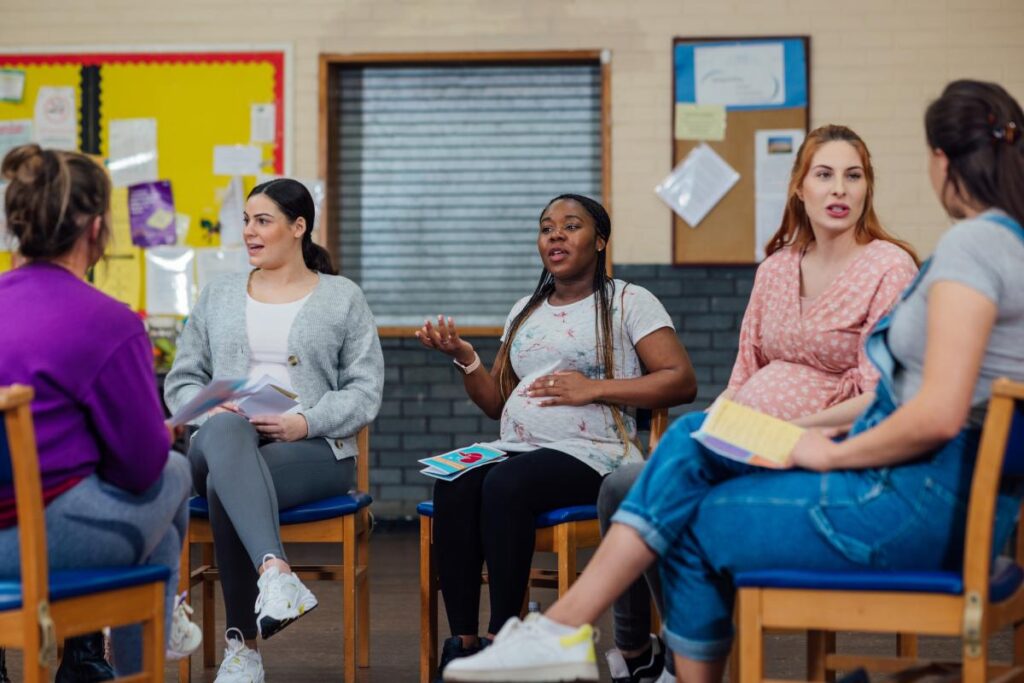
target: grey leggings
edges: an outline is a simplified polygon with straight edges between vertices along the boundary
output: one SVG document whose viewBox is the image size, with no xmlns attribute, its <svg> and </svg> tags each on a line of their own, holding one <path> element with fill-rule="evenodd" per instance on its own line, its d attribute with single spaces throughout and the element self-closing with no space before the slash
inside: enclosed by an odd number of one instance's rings
<svg viewBox="0 0 1024 683">
<path fill-rule="evenodd" d="M 617 647 L 622 650 L 635 650 L 643 648 L 648 644 L 651 624 L 651 597 L 653 596 L 660 613 L 664 606 L 659 571 L 656 563 L 644 573 L 644 578 L 637 579 L 613 604 L 614 640 Z M 600 491 L 597 506 L 602 535 L 608 532 L 612 517 L 642 471 L 645 463 L 631 463 L 620 467 L 604 478 Z"/>
<path fill-rule="evenodd" d="M 350 458 L 339 460 L 322 437 L 294 442 L 261 442 L 258 432 L 245 418 L 233 413 L 219 413 L 206 422 L 193 437 L 188 454 L 196 491 L 208 499 L 210 520 L 214 539 L 215 553 L 224 595 L 227 627 L 239 629 L 248 640 L 257 636 L 254 606 L 257 595 L 257 569 L 267 553 L 286 560 L 280 536 L 278 510 L 349 492 L 354 482 L 355 460 Z"/>
<path fill-rule="evenodd" d="M 135 565 L 161 565 L 170 568 L 171 576 L 166 585 L 165 604 L 165 634 L 170 634 L 170 617 L 177 587 L 181 550 L 188 517 L 187 500 L 191 487 L 188 464 L 181 454 L 171 453 L 160 478 L 142 494 L 133 494 L 101 480 L 95 475 L 90 476 L 53 500 L 45 509 L 49 569 L 86 568 Z M 129 675 L 141 669 L 141 630 L 137 625 L 115 629 L 113 635 L 115 665 L 119 675 Z M 0 576 L 17 576 L 20 571 L 17 526 L 0 530 Z"/>
</svg>

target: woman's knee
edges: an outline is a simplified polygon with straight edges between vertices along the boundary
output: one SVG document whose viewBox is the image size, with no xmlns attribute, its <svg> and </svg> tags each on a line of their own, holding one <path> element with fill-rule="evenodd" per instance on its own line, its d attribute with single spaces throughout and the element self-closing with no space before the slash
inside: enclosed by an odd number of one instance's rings
<svg viewBox="0 0 1024 683">
<path fill-rule="evenodd" d="M 599 492 L 597 504 L 598 514 L 602 521 L 608 520 L 617 510 L 640 475 L 644 465 L 643 463 L 630 463 L 619 467 L 603 479 Z"/>
<path fill-rule="evenodd" d="M 229 412 L 223 412 L 215 415 L 203 424 L 192 439 L 189 455 L 190 459 L 202 459 L 209 466 L 215 462 L 227 459 L 233 459 L 237 454 L 252 452 L 258 443 L 258 433 L 249 421 L 240 415 Z"/>
</svg>

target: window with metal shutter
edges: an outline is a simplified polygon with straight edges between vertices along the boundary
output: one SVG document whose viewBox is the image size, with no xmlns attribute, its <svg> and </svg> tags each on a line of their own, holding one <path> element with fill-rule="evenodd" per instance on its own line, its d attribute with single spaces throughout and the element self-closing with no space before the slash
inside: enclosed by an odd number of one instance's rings
<svg viewBox="0 0 1024 683">
<path fill-rule="evenodd" d="M 329 139 L 333 198 L 329 226 L 341 273 L 361 285 L 380 327 L 420 326 L 425 316 L 452 315 L 464 327 L 501 327 L 514 301 L 533 291 L 542 267 L 536 247 L 539 212 L 552 197 L 569 191 L 601 199 L 602 177 L 601 64 L 594 63 L 454 64 L 404 66 L 351 64 L 331 71 L 332 134 Z"/>
</svg>

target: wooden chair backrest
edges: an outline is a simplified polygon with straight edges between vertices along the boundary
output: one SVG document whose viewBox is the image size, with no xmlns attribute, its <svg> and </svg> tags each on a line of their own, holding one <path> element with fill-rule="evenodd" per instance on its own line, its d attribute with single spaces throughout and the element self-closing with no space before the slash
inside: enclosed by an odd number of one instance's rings
<svg viewBox="0 0 1024 683">
<path fill-rule="evenodd" d="M 1024 475 L 1024 383 L 998 378 L 993 384 L 976 460 L 971 489 L 965 538 L 964 573 L 965 594 L 977 592 L 982 605 L 988 604 L 988 588 L 991 571 L 992 541 L 996 501 L 1003 475 L 1019 478 Z M 1017 563 L 1024 563 L 1024 538 L 1017 536 Z"/>
<path fill-rule="evenodd" d="M 35 611 L 38 605 L 48 600 L 48 564 L 41 480 L 30 406 L 35 393 L 31 387 L 18 385 L 0 387 L 0 411 L 4 415 L 0 426 L 0 476 L 0 483 L 13 483 L 18 521 L 23 609 Z"/>
</svg>

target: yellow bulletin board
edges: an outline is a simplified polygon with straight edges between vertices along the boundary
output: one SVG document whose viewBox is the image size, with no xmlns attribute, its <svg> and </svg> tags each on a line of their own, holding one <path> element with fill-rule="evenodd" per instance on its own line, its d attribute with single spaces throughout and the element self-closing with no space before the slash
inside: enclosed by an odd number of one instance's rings
<svg viewBox="0 0 1024 683">
<path fill-rule="evenodd" d="M 673 43 L 674 76 L 672 162 L 674 167 L 689 156 L 695 148 L 707 144 L 740 178 L 694 227 L 674 213 L 672 220 L 673 263 L 677 265 L 746 264 L 756 261 L 757 177 L 755 138 L 758 132 L 797 130 L 806 132 L 810 121 L 810 38 L 805 36 L 742 38 L 676 38 Z M 686 133 L 681 133 L 684 110 L 691 123 Z"/>
<path fill-rule="evenodd" d="M 222 195 L 232 177 L 214 173 L 214 149 L 219 146 L 243 145 L 260 147 L 262 174 L 284 174 L 286 169 L 286 48 L 255 51 L 113 52 L 0 54 L 0 68 L 23 72 L 26 80 L 21 102 L 0 101 L 0 122 L 34 118 L 37 93 L 41 87 L 73 87 L 78 114 L 79 150 L 107 158 L 110 152 L 110 122 L 125 119 L 155 119 L 158 179 L 171 181 L 176 213 L 189 220 L 185 245 L 196 247 L 219 246 L 217 226 Z M 119 281 L 143 282 L 142 251 L 131 244 L 126 222 L 124 193 L 114 192 L 115 237 L 107 263 L 97 267 L 97 284 L 111 277 Z M 257 105 L 273 105 L 272 141 L 254 141 L 253 107 Z M 244 186 L 248 188 L 257 180 L 254 175 L 242 177 Z M 128 301 L 136 309 L 142 301 Z M 123 272 L 138 267 L 139 273 Z M 6 262 L 0 255 L 0 270 Z"/>
</svg>

